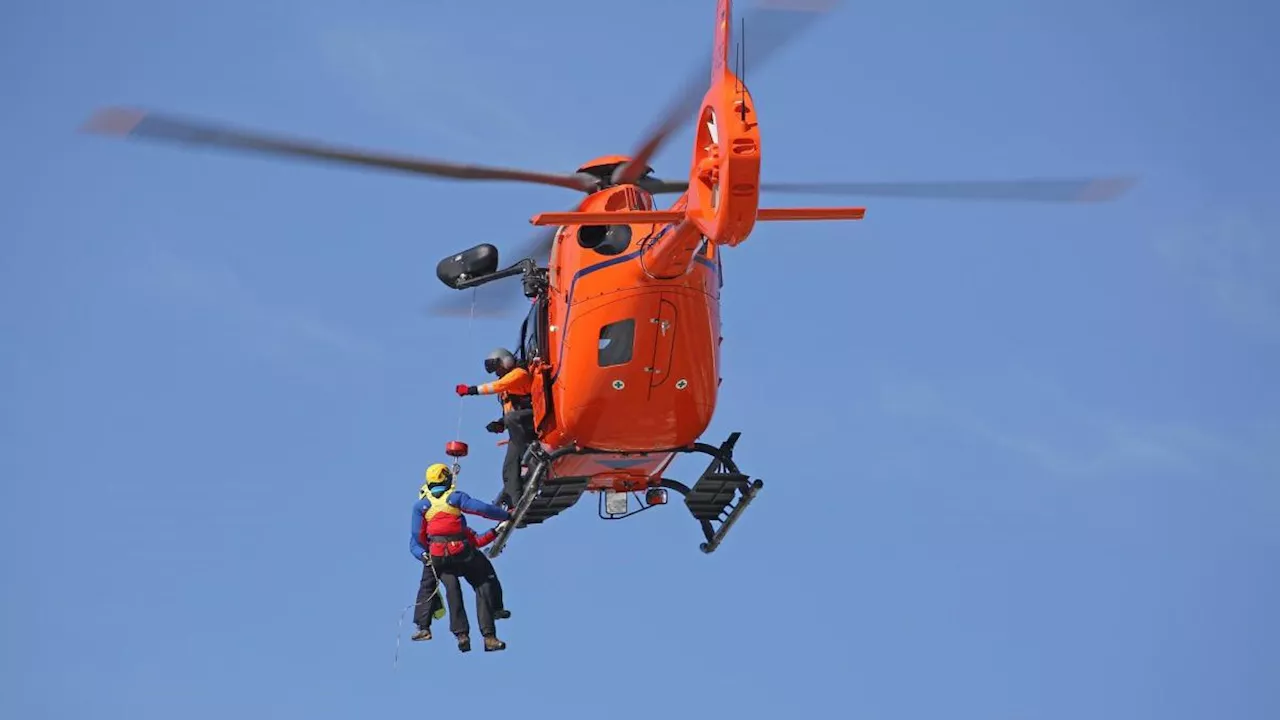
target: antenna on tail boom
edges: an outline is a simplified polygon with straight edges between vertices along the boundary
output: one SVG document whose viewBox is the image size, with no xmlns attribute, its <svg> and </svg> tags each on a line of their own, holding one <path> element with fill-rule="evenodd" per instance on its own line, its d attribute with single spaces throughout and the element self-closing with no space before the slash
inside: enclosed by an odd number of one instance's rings
<svg viewBox="0 0 1280 720">
<path fill-rule="evenodd" d="M 739 108 L 741 121 L 745 122 L 747 118 L 746 112 L 745 81 L 745 17 L 740 19 L 740 30 L 737 45 L 739 60 L 737 73 L 738 79 L 740 105 Z"/>
</svg>

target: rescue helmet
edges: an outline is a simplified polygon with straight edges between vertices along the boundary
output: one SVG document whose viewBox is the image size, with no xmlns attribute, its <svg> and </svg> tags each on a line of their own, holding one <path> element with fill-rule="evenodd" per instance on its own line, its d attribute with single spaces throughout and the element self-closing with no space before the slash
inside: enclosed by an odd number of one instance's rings
<svg viewBox="0 0 1280 720">
<path fill-rule="evenodd" d="M 484 368 L 486 372 L 502 375 L 514 369 L 517 364 L 514 354 L 505 348 L 497 348 L 488 355 L 484 362 Z"/>
<path fill-rule="evenodd" d="M 454 477 L 452 472 L 444 463 L 435 463 L 428 467 L 425 473 L 425 482 L 420 488 L 420 499 L 425 499 L 428 494 L 439 497 L 452 488 L 454 483 Z"/>
</svg>

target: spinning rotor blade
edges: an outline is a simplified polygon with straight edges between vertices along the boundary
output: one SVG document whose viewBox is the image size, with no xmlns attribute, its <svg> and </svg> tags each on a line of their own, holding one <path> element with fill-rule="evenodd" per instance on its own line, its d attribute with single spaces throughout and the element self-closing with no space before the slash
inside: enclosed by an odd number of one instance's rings
<svg viewBox="0 0 1280 720">
<path fill-rule="evenodd" d="M 946 199 L 1008 200 L 1042 202 L 1102 202 L 1112 200 L 1127 192 L 1137 181 L 1133 177 L 1028 179 L 1008 181 L 905 182 L 889 183 L 761 183 L 761 191 L 789 193 L 829 194 Z"/>
<path fill-rule="evenodd" d="M 537 261 L 539 265 L 545 267 L 549 259 L 551 250 L 559 227 L 541 227 L 536 234 L 506 256 L 507 264 L 527 258 Z"/>
<path fill-rule="evenodd" d="M 345 163 L 439 177 L 468 180 L 512 181 L 557 186 L 585 192 L 595 191 L 597 180 L 586 175 L 544 173 L 513 169 L 451 163 L 438 160 L 389 155 L 323 145 L 307 141 L 296 140 L 128 108 L 107 108 L 98 112 L 84 125 L 83 130 L 99 134 L 162 140 L 230 149 Z"/>
<path fill-rule="evenodd" d="M 430 317 L 444 317 L 466 319 L 474 315 L 476 319 L 509 318 L 515 315 L 517 310 L 530 302 L 522 293 L 517 282 L 497 282 L 462 291 L 453 291 L 443 299 L 434 302 L 423 312 Z"/>
<path fill-rule="evenodd" d="M 953 200 L 1009 200 L 1016 201 L 1081 203 L 1110 201 L 1124 194 L 1138 181 L 1134 178 L 1122 177 L 1105 178 L 1031 179 L 1004 181 L 900 182 L 874 183 L 761 183 L 760 190 L 764 192 L 829 195 L 871 196 Z M 646 184 L 645 189 L 655 194 L 684 192 L 688 186 L 688 181 L 654 181 Z"/>
<path fill-rule="evenodd" d="M 744 73 L 757 70 L 775 53 L 797 38 L 815 21 L 840 4 L 844 0 L 760 0 L 740 18 L 729 18 L 730 30 L 741 27 L 742 22 L 749 30 L 750 42 L 742 42 Z M 612 179 L 615 184 L 636 183 L 645 172 L 651 159 L 670 137 L 698 108 L 709 86 L 707 64 L 699 63 L 644 140 L 638 144 L 631 161 L 615 169 Z"/>
</svg>

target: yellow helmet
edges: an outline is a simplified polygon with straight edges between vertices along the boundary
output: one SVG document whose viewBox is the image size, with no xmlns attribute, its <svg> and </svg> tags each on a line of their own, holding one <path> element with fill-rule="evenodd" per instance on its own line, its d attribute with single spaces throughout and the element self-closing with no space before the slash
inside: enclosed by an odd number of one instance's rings
<svg viewBox="0 0 1280 720">
<path fill-rule="evenodd" d="M 454 480 L 453 472 L 444 463 L 436 463 L 428 467 L 425 473 L 425 482 L 420 488 L 420 499 L 424 499 L 430 494 L 439 497 L 452 488 Z"/>
</svg>

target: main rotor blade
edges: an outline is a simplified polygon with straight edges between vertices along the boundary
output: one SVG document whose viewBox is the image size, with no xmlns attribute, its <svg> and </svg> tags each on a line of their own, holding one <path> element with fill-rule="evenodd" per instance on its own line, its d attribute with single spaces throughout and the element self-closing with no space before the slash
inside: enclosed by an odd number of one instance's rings
<svg viewBox="0 0 1280 720">
<path fill-rule="evenodd" d="M 1000 200 L 1079 203 L 1110 201 L 1121 196 L 1136 184 L 1136 178 L 1124 177 L 1091 178 L 1028 179 L 1005 181 L 897 182 L 863 183 L 761 183 L 760 191 L 793 194 L 900 197 L 949 200 Z M 654 180 L 645 185 L 645 189 L 654 194 L 684 192 L 688 187 L 688 181 L 670 181 Z"/>
<path fill-rule="evenodd" d="M 551 226 L 539 228 L 535 234 L 507 255 L 504 259 L 504 264 L 509 265 L 520 260 L 528 258 L 535 260 L 541 266 L 545 267 L 550 259 L 550 253 L 559 229 L 558 227 Z"/>
<path fill-rule="evenodd" d="M 596 180 L 585 175 L 544 173 L 514 169 L 452 163 L 438 160 L 375 153 L 361 150 L 322 145 L 315 142 L 291 139 L 204 122 L 128 108 L 113 107 L 98 111 L 83 127 L 84 131 L 99 134 L 162 140 L 230 149 L 345 163 L 453 179 L 511 181 L 557 186 L 587 192 L 596 190 Z"/>
<path fill-rule="evenodd" d="M 796 39 L 813 23 L 841 4 L 845 0 L 760 0 L 740 18 L 730 18 L 730 44 L 734 42 L 733 31 L 745 25 L 745 37 L 741 38 L 743 77 L 763 67 L 774 54 Z M 632 160 L 616 169 L 612 178 L 616 184 L 634 183 L 645 173 L 652 158 L 676 130 L 695 113 L 709 86 L 707 61 L 699 63 L 672 99 L 667 109 L 658 119 L 632 155 Z"/>
<path fill-rule="evenodd" d="M 1122 177 L 1101 178 L 1050 178 L 1001 181 L 901 182 L 889 183 L 761 183 L 761 190 L 765 192 L 905 197 L 932 199 L 962 199 L 1055 202 L 1102 202 L 1117 199 L 1137 183 L 1136 178 Z"/>
</svg>

